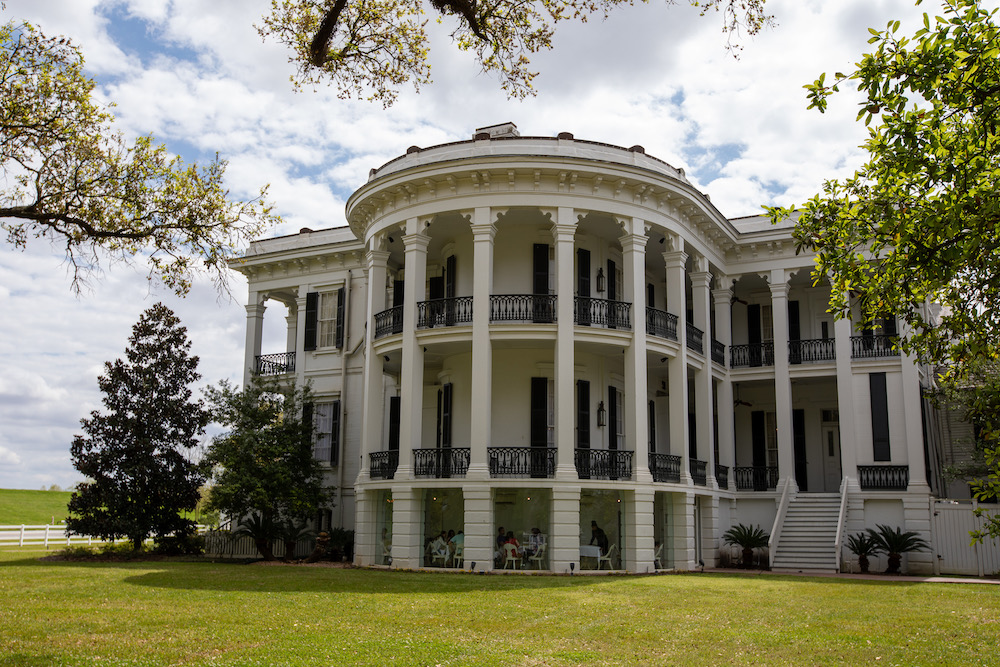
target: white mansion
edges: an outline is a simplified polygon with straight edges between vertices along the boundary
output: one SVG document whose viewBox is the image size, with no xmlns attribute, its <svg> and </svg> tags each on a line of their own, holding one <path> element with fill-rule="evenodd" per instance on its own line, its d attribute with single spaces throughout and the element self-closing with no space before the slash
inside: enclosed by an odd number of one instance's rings
<svg viewBox="0 0 1000 667">
<path fill-rule="evenodd" d="M 773 567 L 832 571 L 840 567 L 845 535 L 882 523 L 929 535 L 929 498 L 940 486 L 932 411 L 923 395 L 927 371 L 895 350 L 896 322 L 890 315 L 864 329 L 827 313 L 829 285 L 813 283 L 811 255 L 796 253 L 789 224 L 775 226 L 762 217 L 727 219 L 676 168 L 643 152 L 572 137 L 521 137 L 512 124 L 480 128 L 472 140 L 424 148 L 416 147 L 372 172 L 347 203 L 348 226 L 258 241 L 234 267 L 249 278 L 246 376 L 273 375 L 313 387 L 318 435 L 314 454 L 325 462 L 337 505 L 320 517 L 321 527 L 342 526 L 356 530 L 356 564 L 401 567 L 526 568 L 560 573 L 601 568 L 637 572 L 712 566 L 731 553 L 721 534 L 735 524 L 759 525 L 770 534 Z M 286 305 L 287 345 L 283 351 L 260 349 L 266 307 Z M 512 562 L 497 556 L 500 527 L 523 543 L 535 527 L 546 548 Z M 458 553 L 435 557 L 429 541 L 450 529 L 465 536 Z M 932 553 L 909 554 L 910 572 L 931 572 Z M 594 523 L 606 534 L 607 550 L 591 546 Z"/>
</svg>

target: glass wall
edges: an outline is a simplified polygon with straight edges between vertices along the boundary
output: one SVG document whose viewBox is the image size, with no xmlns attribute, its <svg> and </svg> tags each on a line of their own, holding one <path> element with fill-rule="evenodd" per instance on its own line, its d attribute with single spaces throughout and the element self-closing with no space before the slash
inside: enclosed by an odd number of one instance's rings
<svg viewBox="0 0 1000 667">
<path fill-rule="evenodd" d="M 494 524 L 495 530 L 494 567 L 501 569 L 549 569 L 548 542 L 551 529 L 551 491 L 546 489 L 516 488 L 512 489 L 497 489 L 494 493 Z"/>
<path fill-rule="evenodd" d="M 386 490 L 376 492 L 376 534 L 378 538 L 374 562 L 383 565 L 392 565 L 392 536 L 393 514 L 393 503 L 391 491 Z"/>
<path fill-rule="evenodd" d="M 423 566 L 460 567 L 464 556 L 464 501 L 461 489 L 425 489 L 423 493 L 424 518 L 423 523 Z"/>
<path fill-rule="evenodd" d="M 674 567 L 674 522 L 672 517 L 673 505 L 673 494 L 667 493 L 656 493 L 654 500 L 654 554 L 656 569 L 670 569 Z"/>
<path fill-rule="evenodd" d="M 623 492 L 615 490 L 583 490 L 581 494 L 580 507 L 580 569 L 601 569 L 612 570 L 621 569 L 623 561 L 622 547 L 625 536 L 624 531 L 625 525 L 623 499 Z"/>
</svg>

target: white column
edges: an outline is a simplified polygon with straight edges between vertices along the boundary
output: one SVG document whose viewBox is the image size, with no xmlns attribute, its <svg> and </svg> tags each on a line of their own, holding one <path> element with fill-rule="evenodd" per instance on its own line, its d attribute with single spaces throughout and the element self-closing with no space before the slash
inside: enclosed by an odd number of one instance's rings
<svg viewBox="0 0 1000 667">
<path fill-rule="evenodd" d="M 718 412 L 719 464 L 730 467 L 729 474 L 730 484 L 734 483 L 735 473 L 735 448 L 733 388 L 727 372 L 719 384 L 718 397 Z M 728 356 L 732 342 L 731 318 L 732 298 L 731 279 L 724 276 L 719 279 L 721 287 L 712 292 L 716 316 L 716 337 L 725 347 Z"/>
<path fill-rule="evenodd" d="M 475 571 L 488 571 L 493 569 L 493 554 L 495 547 L 495 531 L 493 523 L 492 500 L 492 493 L 489 485 L 482 482 L 474 485 L 467 485 L 462 487 L 464 503 L 464 529 L 465 533 L 464 552 L 465 568 L 471 570 L 475 562 Z"/>
<path fill-rule="evenodd" d="M 711 296 L 710 292 L 712 276 L 709 272 L 708 260 L 704 257 L 695 257 L 695 271 L 691 273 L 692 289 L 692 299 L 694 326 L 703 331 L 703 367 L 695 373 L 694 390 L 695 394 L 696 434 L 696 442 L 699 459 L 706 461 L 707 485 L 712 488 L 718 488 L 715 478 L 714 439 L 712 424 L 713 407 L 712 394 L 711 349 L 712 337 L 710 319 Z"/>
<path fill-rule="evenodd" d="M 788 333 L 788 287 L 784 269 L 773 269 L 770 278 L 770 287 L 772 298 L 772 306 L 774 346 L 776 420 L 778 447 L 778 465 L 779 489 L 785 484 L 792 484 L 793 491 L 797 489 L 794 473 L 791 382 L 789 372 Z"/>
<path fill-rule="evenodd" d="M 263 296 L 255 291 L 250 291 L 247 306 L 246 304 L 247 321 L 245 345 L 245 357 L 243 383 L 245 387 L 251 384 L 256 368 L 256 359 L 261 353 L 261 346 L 263 319 L 266 308 L 263 304 Z"/>
<path fill-rule="evenodd" d="M 307 295 L 309 291 L 309 285 L 301 285 L 293 308 L 297 314 L 297 326 L 295 334 L 295 369 L 296 385 L 301 386 L 305 384 L 306 357 L 305 350 L 305 328 Z"/>
<path fill-rule="evenodd" d="M 632 219 L 632 231 L 620 237 L 623 254 L 623 298 L 632 304 L 632 341 L 625 351 L 625 403 L 624 410 L 626 443 L 630 443 L 633 449 L 633 473 L 635 481 L 641 483 L 652 483 L 652 476 L 649 469 L 649 462 L 647 394 L 648 390 L 646 354 L 645 283 L 645 271 L 644 250 L 648 240 L 642 220 Z"/>
<path fill-rule="evenodd" d="M 492 426 L 492 347 L 490 337 L 490 296 L 492 291 L 493 245 L 496 229 L 490 220 L 491 212 L 489 207 L 475 208 L 472 226 L 474 253 L 471 395 L 471 421 L 470 462 L 467 479 L 488 479 L 488 448 L 491 440 Z"/>
<path fill-rule="evenodd" d="M 549 540 L 550 567 L 554 573 L 566 574 L 571 572 L 570 564 L 574 564 L 576 573 L 580 573 L 579 548 L 582 538 L 581 534 L 580 509 L 581 487 L 561 484 L 553 487 L 552 498 L 552 534 Z"/>
<path fill-rule="evenodd" d="M 422 488 L 413 488 L 408 485 L 392 486 L 393 514 L 392 553 L 393 569 L 415 569 L 422 566 L 423 548 L 423 525 L 421 508 L 423 492 Z"/>
<path fill-rule="evenodd" d="M 557 337 L 554 356 L 555 392 L 555 437 L 557 449 L 557 461 L 556 478 L 564 480 L 577 480 L 574 458 L 575 438 L 574 313 L 574 257 L 576 227 L 573 208 L 560 207 L 557 212 L 557 221 L 553 228 L 556 264 L 557 322 Z"/>
<path fill-rule="evenodd" d="M 365 347 L 364 399 L 361 435 L 362 443 L 362 456 L 359 481 L 366 481 L 369 473 L 370 453 L 383 450 L 382 430 L 385 413 L 384 397 L 383 358 L 374 352 L 374 316 L 385 309 L 387 266 L 390 253 L 379 249 L 369 249 L 366 255 L 366 261 L 368 277 L 367 284 L 367 332 Z M 378 247 L 381 243 L 381 239 L 373 239 L 372 245 Z"/>
<path fill-rule="evenodd" d="M 851 337 L 853 333 L 852 321 L 846 318 L 836 320 L 834 326 L 838 407 L 839 414 L 840 448 L 842 475 L 857 480 L 857 450 L 858 446 L 857 423 L 855 416 Z"/>
<path fill-rule="evenodd" d="M 678 350 L 677 355 L 669 360 L 668 373 L 670 453 L 681 457 L 680 479 L 683 484 L 691 484 L 689 448 L 687 350 L 685 341 L 686 323 L 685 280 L 685 271 L 687 256 L 680 248 L 682 242 L 678 236 L 667 236 L 675 250 L 662 253 L 666 265 L 667 311 L 677 316 Z"/>
<path fill-rule="evenodd" d="M 400 439 L 399 462 L 395 479 L 408 480 L 412 475 L 413 448 L 421 448 L 422 416 L 422 404 L 424 384 L 424 358 L 423 349 L 418 343 L 416 336 L 417 302 L 426 300 L 426 251 L 431 239 L 419 230 L 419 221 L 414 218 L 407 221 L 407 234 L 403 236 L 405 255 L 405 269 L 402 342 L 400 413 Z"/>
<path fill-rule="evenodd" d="M 919 375 L 914 357 L 901 353 L 901 360 L 903 404 L 905 419 L 905 435 L 909 478 L 908 491 L 930 493 L 930 489 L 926 479 L 926 468 L 924 456 L 922 419 L 921 414 L 921 391 Z"/>
<path fill-rule="evenodd" d="M 626 516 L 627 523 L 626 527 L 625 556 L 623 567 L 631 573 L 645 573 L 655 571 L 654 560 L 655 556 L 654 537 L 654 492 L 648 487 L 644 489 L 638 489 L 631 493 L 624 494 L 629 506 L 629 511 Z"/>
</svg>

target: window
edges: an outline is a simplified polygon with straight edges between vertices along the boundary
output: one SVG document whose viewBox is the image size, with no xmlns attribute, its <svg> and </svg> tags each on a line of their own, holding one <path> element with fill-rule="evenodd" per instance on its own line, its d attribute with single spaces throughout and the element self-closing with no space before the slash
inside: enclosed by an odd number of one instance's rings
<svg viewBox="0 0 1000 667">
<path fill-rule="evenodd" d="M 608 448 L 612 450 L 624 449 L 625 440 L 624 433 L 624 404 L 623 393 L 614 386 L 608 386 L 609 410 L 609 437 Z"/>
<path fill-rule="evenodd" d="M 870 373 L 869 377 L 870 381 L 870 402 L 872 425 L 873 452 L 874 462 L 891 461 L 890 438 L 886 378 L 886 373 Z"/>
<path fill-rule="evenodd" d="M 306 305 L 305 340 L 304 349 L 308 351 L 317 349 L 317 347 L 331 347 L 342 348 L 344 343 L 344 330 L 343 326 L 345 291 L 343 287 L 337 290 L 322 293 L 314 292 L 307 293 Z"/>
<path fill-rule="evenodd" d="M 761 337 L 762 341 L 772 341 L 774 337 L 773 330 L 773 317 L 772 306 L 768 304 L 761 306 Z"/>
<path fill-rule="evenodd" d="M 313 445 L 313 455 L 316 460 L 336 465 L 339 458 L 340 400 L 329 402 L 317 403 L 312 406 L 312 416 L 315 432 L 315 437 Z"/>
<path fill-rule="evenodd" d="M 530 387 L 530 444 L 534 447 L 554 447 L 554 380 L 550 378 L 538 377 L 532 377 Z"/>
<path fill-rule="evenodd" d="M 765 417 L 766 455 L 766 465 L 770 467 L 776 467 L 778 464 L 778 443 L 776 423 L 776 412 L 766 412 Z"/>
</svg>

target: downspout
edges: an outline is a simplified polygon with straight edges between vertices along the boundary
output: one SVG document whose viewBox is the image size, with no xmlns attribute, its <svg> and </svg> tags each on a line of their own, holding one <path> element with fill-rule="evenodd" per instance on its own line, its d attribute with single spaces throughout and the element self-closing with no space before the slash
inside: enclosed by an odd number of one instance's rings
<svg viewBox="0 0 1000 667">
<path fill-rule="evenodd" d="M 349 353 L 349 333 L 352 272 L 348 270 L 345 286 L 344 329 L 344 346 L 341 361 L 340 385 L 341 389 L 341 414 L 339 422 L 338 444 L 341 451 L 338 454 L 338 491 L 342 492 L 344 481 L 345 455 L 344 457 L 346 424 L 348 414 L 345 390 L 347 360 Z M 343 527 L 344 509 L 344 503 L 342 499 L 337 505 L 338 527 Z"/>
</svg>

